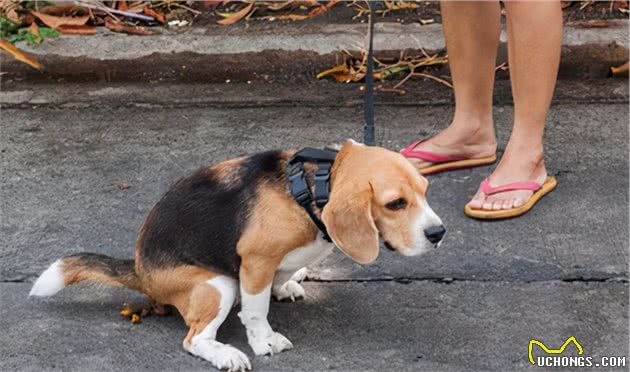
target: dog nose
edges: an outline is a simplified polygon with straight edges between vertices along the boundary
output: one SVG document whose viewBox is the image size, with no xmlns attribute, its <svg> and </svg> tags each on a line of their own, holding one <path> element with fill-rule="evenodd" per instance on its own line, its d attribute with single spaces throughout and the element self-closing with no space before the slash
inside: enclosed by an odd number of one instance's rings
<svg viewBox="0 0 630 372">
<path fill-rule="evenodd" d="M 424 233 L 426 237 L 431 243 L 436 244 L 441 241 L 446 231 L 446 230 L 443 225 L 438 225 L 440 226 L 433 226 L 428 228 L 424 230 Z"/>
</svg>

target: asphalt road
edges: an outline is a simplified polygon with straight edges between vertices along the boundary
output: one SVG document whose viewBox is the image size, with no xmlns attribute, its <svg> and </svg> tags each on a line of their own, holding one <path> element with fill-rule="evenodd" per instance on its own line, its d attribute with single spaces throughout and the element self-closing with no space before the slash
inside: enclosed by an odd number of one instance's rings
<svg viewBox="0 0 630 372">
<path fill-rule="evenodd" d="M 389 370 L 460 371 L 469 370 L 513 371 L 530 369 L 527 350 L 530 339 L 540 340 L 553 349 L 574 335 L 588 356 L 628 356 L 628 81 L 560 84 L 549 118 L 546 136 L 547 167 L 559 180 L 559 187 L 523 218 L 489 224 L 464 218 L 462 208 L 492 167 L 432 176 L 429 201 L 449 229 L 441 250 L 413 259 L 383 251 L 376 264 L 362 268 L 337 252 L 311 272 L 305 301 L 272 304 L 270 324 L 294 342 L 294 350 L 270 357 L 255 357 L 252 361 L 257 371 L 302 370 L 378 371 Z M 350 137 L 361 139 L 362 114 L 353 88 L 322 83 L 311 88 L 313 98 L 299 94 L 308 87 L 242 85 L 236 86 L 186 86 L 13 85 L 0 92 L 0 208 L 0 371 L 85 370 L 209 370 L 209 364 L 188 354 L 180 347 L 187 328 L 177 316 L 147 318 L 141 325 L 132 325 L 117 314 L 123 302 L 144 301 L 140 294 L 97 286 L 74 286 L 49 299 L 26 298 L 31 284 L 40 271 L 61 255 L 87 251 L 132 258 L 134 237 L 147 212 L 173 181 L 198 167 L 247 152 L 305 146 L 320 146 Z M 377 110 L 379 144 L 394 149 L 439 130 L 452 114 L 449 91 L 439 89 L 382 98 Z M 501 150 L 509 134 L 511 112 L 510 101 L 499 95 L 494 116 Z M 234 313 L 220 330 L 218 339 L 231 343 L 253 357 Z M 132 187 L 123 191 L 113 185 L 116 181 Z M 198 96 L 199 92 L 212 92 L 212 98 Z M 510 90 L 499 86 L 500 94 Z"/>
</svg>

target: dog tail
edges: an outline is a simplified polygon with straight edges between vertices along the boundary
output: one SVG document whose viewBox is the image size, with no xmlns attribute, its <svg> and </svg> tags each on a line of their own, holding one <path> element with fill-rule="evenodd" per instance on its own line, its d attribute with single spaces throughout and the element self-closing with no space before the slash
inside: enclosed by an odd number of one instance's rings
<svg viewBox="0 0 630 372">
<path fill-rule="evenodd" d="M 52 296 L 67 286 L 84 281 L 88 281 L 101 283 L 116 287 L 127 287 L 138 291 L 142 291 L 142 287 L 141 282 L 135 271 L 133 260 L 116 259 L 108 256 L 92 253 L 82 253 L 64 257 L 56 261 L 47 268 L 38 278 L 35 282 L 28 296 Z"/>
</svg>

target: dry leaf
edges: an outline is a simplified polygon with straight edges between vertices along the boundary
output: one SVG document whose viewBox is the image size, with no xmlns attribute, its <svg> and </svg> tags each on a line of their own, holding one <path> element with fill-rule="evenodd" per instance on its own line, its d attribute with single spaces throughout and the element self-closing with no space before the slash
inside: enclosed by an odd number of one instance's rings
<svg viewBox="0 0 630 372">
<path fill-rule="evenodd" d="M 280 15 L 274 16 L 275 19 L 280 20 L 285 20 L 298 21 L 305 20 L 311 17 L 307 16 L 309 15 L 293 14 L 282 14 Z"/>
<path fill-rule="evenodd" d="M 324 77 L 331 75 L 344 74 L 348 74 L 349 70 L 346 64 L 342 64 L 335 66 L 332 68 L 319 73 L 316 77 L 318 80 Z"/>
<path fill-rule="evenodd" d="M 143 11 L 145 15 L 153 17 L 160 23 L 163 24 L 165 23 L 165 15 L 162 13 L 151 8 L 147 6 L 145 6 Z"/>
<path fill-rule="evenodd" d="M 41 13 L 50 15 L 59 16 L 70 13 L 79 13 L 83 14 L 86 13 L 85 8 L 77 6 L 69 5 L 52 5 L 41 8 L 39 11 Z"/>
<path fill-rule="evenodd" d="M 71 26 L 65 25 L 60 27 L 59 26 L 58 31 L 63 34 L 86 35 L 92 35 L 96 34 L 97 31 L 95 27 L 87 25 L 77 26 Z"/>
<path fill-rule="evenodd" d="M 339 1 L 340 0 L 331 0 L 325 5 L 315 9 L 308 13 L 308 18 L 310 18 L 318 15 L 322 13 L 336 5 Z"/>
<path fill-rule="evenodd" d="M 78 17 L 56 16 L 45 14 L 40 12 L 32 11 L 32 13 L 45 24 L 53 29 L 57 29 L 61 26 L 78 26 L 85 25 L 89 19 L 89 15 L 80 16 Z"/>
<path fill-rule="evenodd" d="M 34 21 L 28 29 L 28 32 L 36 36 L 36 43 L 40 43 L 42 40 L 39 30 L 39 28 L 35 22 Z"/>
<path fill-rule="evenodd" d="M 245 17 L 252 9 L 254 5 L 254 1 L 247 6 L 239 11 L 235 13 L 231 14 L 227 17 L 221 20 L 217 21 L 218 24 L 225 25 L 229 25 L 235 23 Z"/>
<path fill-rule="evenodd" d="M 119 32 L 138 35 L 152 35 L 156 33 L 156 32 L 147 28 L 143 27 L 137 27 L 129 26 L 120 22 L 115 21 L 109 17 L 105 21 L 105 27 L 115 32 Z"/>
<path fill-rule="evenodd" d="M 603 20 L 591 20 L 589 21 L 580 21 L 572 22 L 571 25 L 577 28 L 605 28 L 610 26 L 610 22 Z"/>
<path fill-rule="evenodd" d="M 0 48 L 11 54 L 16 59 L 23 62 L 28 64 L 34 68 L 40 70 L 42 66 L 35 58 L 25 53 L 6 40 L 0 40 Z"/>
<path fill-rule="evenodd" d="M 131 322 L 134 324 L 138 324 L 142 322 L 142 321 L 141 317 L 137 314 L 132 314 L 131 318 Z"/>
<path fill-rule="evenodd" d="M 610 69 L 610 73 L 613 75 L 619 75 L 624 73 L 628 73 L 630 65 L 627 61 L 626 63 L 620 66 L 612 67 Z"/>
<path fill-rule="evenodd" d="M 15 2 L 7 0 L 0 0 L 0 14 L 3 14 L 6 18 L 15 23 L 19 24 L 23 24 L 22 16 L 17 12 L 19 5 Z"/>
</svg>

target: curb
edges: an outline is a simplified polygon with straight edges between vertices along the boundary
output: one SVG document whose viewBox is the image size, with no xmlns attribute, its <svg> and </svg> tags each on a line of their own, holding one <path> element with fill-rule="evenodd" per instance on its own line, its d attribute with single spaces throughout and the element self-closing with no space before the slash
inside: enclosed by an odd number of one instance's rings
<svg viewBox="0 0 630 372">
<path fill-rule="evenodd" d="M 338 51 L 359 52 L 365 43 L 366 24 L 304 24 L 290 23 L 286 24 L 246 24 L 231 28 L 217 27 L 193 29 L 180 33 L 166 31 L 160 35 L 136 36 L 113 33 L 105 29 L 92 36 L 63 36 L 33 47 L 19 42 L 18 47 L 35 56 L 45 67 L 45 72 L 39 74 L 5 54 L 0 55 L 1 69 L 13 76 L 29 79 L 66 78 L 73 80 L 100 80 L 113 81 L 136 80 L 172 80 L 218 82 L 226 79 L 251 80 L 264 75 L 312 74 L 317 70 L 331 67 L 336 61 Z M 565 26 L 562 54 L 561 77 L 604 77 L 610 66 L 628 61 L 628 20 L 614 20 L 605 28 L 583 28 L 569 24 Z M 444 49 L 444 40 L 440 24 L 429 25 L 388 23 L 375 24 L 374 48 L 376 53 L 397 53 L 402 49 L 437 51 Z M 501 32 L 500 60 L 505 58 L 506 31 Z"/>
</svg>

